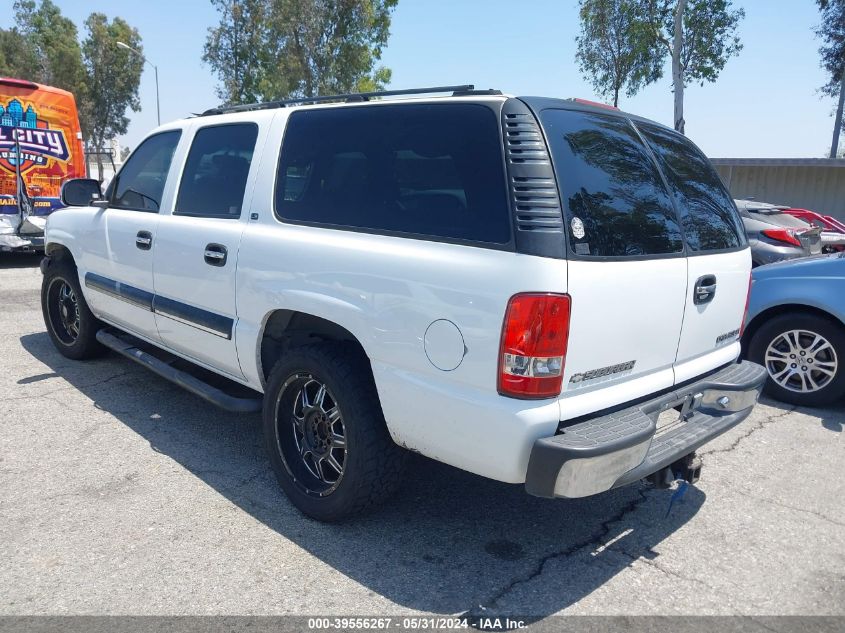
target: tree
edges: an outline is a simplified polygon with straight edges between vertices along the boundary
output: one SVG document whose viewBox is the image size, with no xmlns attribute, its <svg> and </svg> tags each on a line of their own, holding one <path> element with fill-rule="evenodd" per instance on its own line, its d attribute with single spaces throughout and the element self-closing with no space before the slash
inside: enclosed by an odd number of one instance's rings
<svg viewBox="0 0 845 633">
<path fill-rule="evenodd" d="M 618 106 L 619 96 L 624 87 L 626 96 L 632 97 L 644 86 L 658 79 L 662 74 L 660 51 L 655 49 L 656 43 L 646 22 L 643 18 L 642 5 L 635 0 L 581 0 L 579 13 L 581 22 L 581 31 L 577 39 L 577 58 L 581 72 L 590 78 L 597 93 L 606 98 L 612 98 L 613 106 Z"/>
<path fill-rule="evenodd" d="M 13 4 L 16 26 L 7 30 L 0 29 L 0 74 L 11 76 L 58 87 L 73 92 L 79 102 L 85 99 L 84 71 L 77 29 L 73 22 L 62 15 L 60 9 L 50 0 L 42 0 L 38 6 L 34 0 L 18 0 Z"/>
<path fill-rule="evenodd" d="M 670 55 L 672 66 L 672 82 L 674 94 L 674 128 L 684 134 L 684 87 L 692 82 L 706 83 L 715 81 L 729 59 L 741 52 L 742 46 L 736 32 L 739 22 L 746 16 L 743 9 L 732 9 L 732 0 L 644 0 L 647 18 L 654 38 L 662 46 L 663 54 Z"/>
<path fill-rule="evenodd" d="M 209 29 L 202 59 L 215 70 L 220 80 L 217 90 L 218 97 L 231 104 L 257 102 L 263 94 L 261 84 L 271 52 L 266 48 L 269 37 L 267 18 L 268 3 L 264 0 L 211 0 L 221 15 L 219 27 Z"/>
<path fill-rule="evenodd" d="M 389 36 L 390 16 L 398 0 L 211 0 L 221 14 L 220 25 L 209 30 L 203 57 L 220 79 L 218 93 L 227 104 L 379 89 L 390 81 L 390 70 L 376 65 Z"/>
<path fill-rule="evenodd" d="M 84 99 L 85 76 L 77 28 L 73 21 L 62 15 L 60 9 L 50 0 L 41 0 L 40 6 L 33 0 L 17 0 L 14 4 L 16 22 L 20 33 L 29 43 L 34 50 L 38 63 L 37 72 L 33 80 L 70 91 L 80 100 Z"/>
<path fill-rule="evenodd" d="M 104 147 L 107 140 L 126 132 L 129 121 L 126 110 L 140 111 L 139 88 L 143 62 L 140 56 L 117 46 L 119 40 L 142 54 L 141 38 L 137 30 L 117 16 L 110 22 L 102 13 L 92 13 L 86 21 L 87 37 L 83 43 L 82 49 L 90 97 L 86 101 L 86 119 L 89 123 L 87 135 L 93 147 L 98 151 Z M 99 180 L 103 177 L 102 157 L 97 153 L 97 161 Z"/>
<path fill-rule="evenodd" d="M 10 29 L 0 29 L 0 75 L 4 76 L 39 81 L 41 67 L 37 52 L 31 41 L 24 37 L 18 29 L 14 27 Z"/>
<path fill-rule="evenodd" d="M 823 43 L 819 50 L 822 60 L 821 65 L 828 75 L 828 82 L 820 89 L 825 96 L 838 97 L 838 104 L 835 118 L 833 135 L 829 157 L 836 158 L 842 128 L 843 106 L 845 102 L 845 0 L 816 0 L 822 15 L 822 22 L 816 30 L 816 35 L 821 39 Z"/>
</svg>

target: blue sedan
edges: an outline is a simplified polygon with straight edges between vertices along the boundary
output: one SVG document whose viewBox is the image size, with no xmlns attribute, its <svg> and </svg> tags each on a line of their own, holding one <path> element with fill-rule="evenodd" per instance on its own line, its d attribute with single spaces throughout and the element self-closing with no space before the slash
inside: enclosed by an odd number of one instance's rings
<svg viewBox="0 0 845 633">
<path fill-rule="evenodd" d="M 770 376 L 764 390 L 775 399 L 798 405 L 819 406 L 829 404 L 845 396 L 845 252 L 833 255 L 811 257 L 772 264 L 754 269 L 747 324 L 743 336 L 743 347 L 747 358 L 766 367 Z"/>
</svg>

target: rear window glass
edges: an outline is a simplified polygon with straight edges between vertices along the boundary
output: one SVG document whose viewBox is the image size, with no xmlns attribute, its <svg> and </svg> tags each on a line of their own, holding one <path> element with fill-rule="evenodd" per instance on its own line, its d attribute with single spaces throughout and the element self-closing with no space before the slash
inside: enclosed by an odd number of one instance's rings
<svg viewBox="0 0 845 633">
<path fill-rule="evenodd" d="M 744 231 L 734 203 L 708 159 L 694 144 L 681 135 L 670 130 L 652 125 L 637 123 L 639 129 L 651 147 L 661 168 L 673 191 L 687 244 L 691 251 L 709 251 L 733 249 L 745 245 Z"/>
<path fill-rule="evenodd" d="M 510 242 L 511 232 L 498 123 L 494 112 L 485 106 L 469 104 L 407 105 L 385 105 L 300 111 L 291 115 L 285 134 L 277 178 L 275 208 L 280 219 L 306 223 L 500 244 Z"/>
<path fill-rule="evenodd" d="M 553 156 L 562 198 L 565 202 L 570 246 L 576 255 L 602 257 L 634 257 L 678 253 L 683 250 L 681 231 L 668 193 L 654 163 L 631 124 L 623 118 L 575 111 L 548 109 L 540 114 Z"/>
</svg>

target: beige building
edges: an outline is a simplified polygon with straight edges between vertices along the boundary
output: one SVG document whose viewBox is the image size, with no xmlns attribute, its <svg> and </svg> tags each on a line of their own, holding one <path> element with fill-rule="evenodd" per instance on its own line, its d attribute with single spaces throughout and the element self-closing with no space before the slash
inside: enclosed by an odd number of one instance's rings
<svg viewBox="0 0 845 633">
<path fill-rule="evenodd" d="M 718 158 L 710 160 L 735 199 L 753 198 L 760 201 L 808 209 L 845 220 L 845 159 L 743 159 Z"/>
</svg>

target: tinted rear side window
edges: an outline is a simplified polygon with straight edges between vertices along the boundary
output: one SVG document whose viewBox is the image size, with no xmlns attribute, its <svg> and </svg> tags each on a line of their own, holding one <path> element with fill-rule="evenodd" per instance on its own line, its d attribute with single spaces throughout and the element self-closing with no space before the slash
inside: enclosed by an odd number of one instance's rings
<svg viewBox="0 0 845 633">
<path fill-rule="evenodd" d="M 574 111 L 549 109 L 541 112 L 541 120 L 550 144 L 562 198 L 566 207 L 568 230 L 571 248 L 576 255 L 602 257 L 632 257 L 678 253 L 683 250 L 680 228 L 668 193 L 654 163 L 636 132 L 628 121 L 619 117 Z"/>
<path fill-rule="evenodd" d="M 442 104 L 438 105 L 386 105 L 301 111 L 291 114 L 285 134 L 277 179 L 275 209 L 279 218 L 290 221 L 461 240 L 503 244 L 510 241 L 511 234 L 498 123 L 494 112 L 485 106 L 469 104 Z"/>
<path fill-rule="evenodd" d="M 239 218 L 241 212 L 247 180 L 258 131 L 257 126 L 253 122 L 205 127 L 197 131 L 194 137 L 181 180 L 174 214 L 203 217 Z"/>
<path fill-rule="evenodd" d="M 687 244 L 691 251 L 708 251 L 734 249 L 745 245 L 745 235 L 734 203 L 709 161 L 699 149 L 685 137 L 670 130 L 646 124 L 636 123 L 651 147 L 674 193 Z"/>
</svg>

